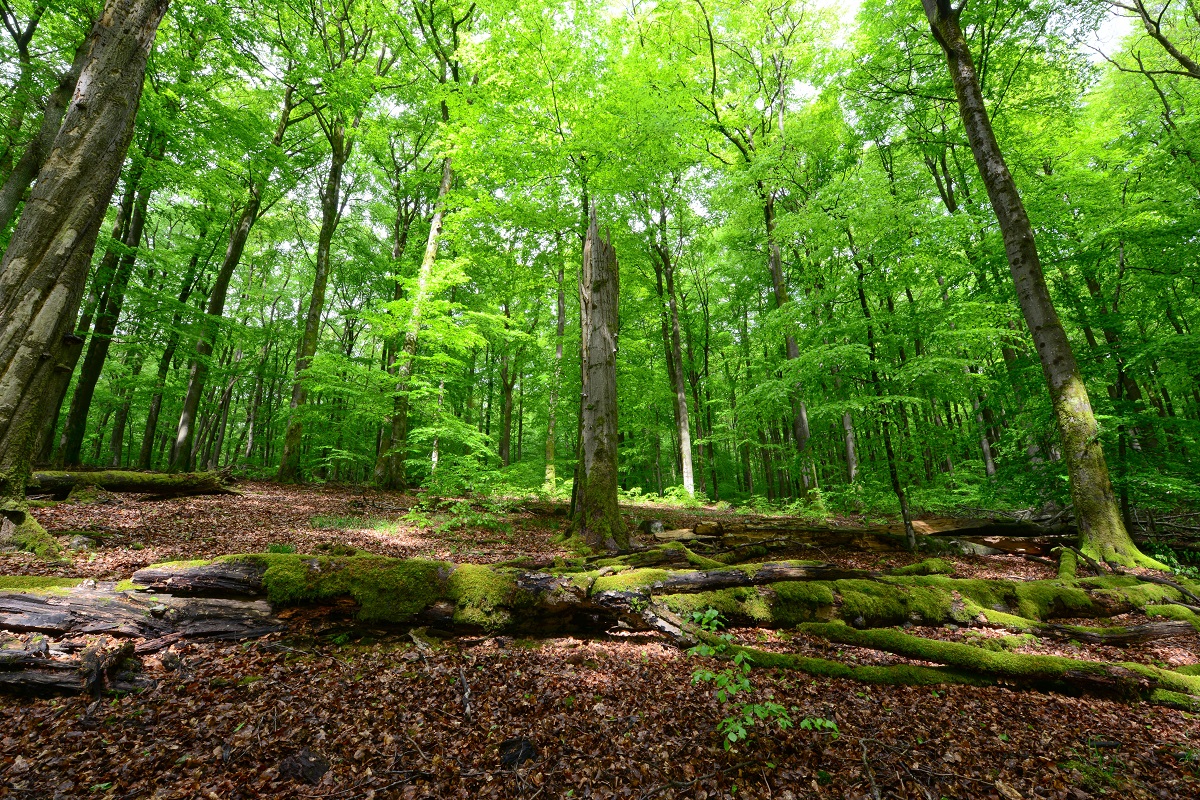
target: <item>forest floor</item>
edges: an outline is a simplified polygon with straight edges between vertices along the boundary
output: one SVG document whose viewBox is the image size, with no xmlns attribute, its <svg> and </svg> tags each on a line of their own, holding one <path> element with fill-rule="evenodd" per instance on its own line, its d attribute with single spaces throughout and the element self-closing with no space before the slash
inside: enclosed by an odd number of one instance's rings
<svg viewBox="0 0 1200 800">
<path fill-rule="evenodd" d="M 838 733 L 762 727 L 733 749 L 724 749 L 715 727 L 730 711 L 715 698 L 712 684 L 693 682 L 693 672 L 705 663 L 655 635 L 616 631 L 590 638 L 456 637 L 420 647 L 404 632 L 367 629 L 316 609 L 295 609 L 284 632 L 246 643 L 184 643 L 141 659 L 147 690 L 121 696 L 0 700 L 0 798 L 379 798 L 470 797 L 771 798 L 1148 798 L 1200 798 L 1200 715 L 1158 706 L 1003 688 L 883 686 L 773 670 L 753 671 L 754 696 L 791 707 L 793 717 L 835 720 Z M 525 555 L 546 563 L 563 554 L 551 539 L 566 524 L 562 509 L 539 502 L 487 507 L 462 503 L 424 511 L 413 496 L 349 489 L 246 483 L 237 495 L 147 501 L 133 495 L 107 495 L 95 504 L 59 504 L 35 513 L 51 533 L 91 540 L 59 561 L 43 561 L 24 553 L 0 554 L 0 575 L 82 577 L 114 582 L 149 564 L 292 546 L 298 552 L 362 552 L 491 564 Z M 1200 663 L 1200 637 L 1195 635 L 1124 648 L 1035 640 L 1020 651 L 1177 666 Z M 873 664 L 906 663 L 901 657 L 831 643 L 802 633 L 739 627 L 734 638 L 757 646 Z M 952 557 L 957 577 L 1053 578 L 1054 569 L 1016 556 Z M 660 518 L 668 528 L 689 526 L 717 511 L 639 506 L 624 509 L 631 523 Z M 849 567 L 902 566 L 914 556 L 823 549 L 819 558 Z M 501 759 L 518 745 L 534 757 L 509 767 Z M 968 632 L 950 627 L 920 633 L 960 641 Z M 29 636 L 0 632 L 0 645 Z"/>
</svg>

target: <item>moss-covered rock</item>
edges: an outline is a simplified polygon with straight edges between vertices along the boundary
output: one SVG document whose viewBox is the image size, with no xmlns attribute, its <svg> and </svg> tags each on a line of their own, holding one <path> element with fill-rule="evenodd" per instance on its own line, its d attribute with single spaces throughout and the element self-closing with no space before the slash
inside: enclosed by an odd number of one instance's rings
<svg viewBox="0 0 1200 800">
<path fill-rule="evenodd" d="M 32 553 L 43 559 L 54 559 L 61 555 L 62 549 L 58 543 L 37 521 L 34 517 L 23 510 L 3 511 L 0 520 L 0 548 L 11 547 Z"/>
</svg>

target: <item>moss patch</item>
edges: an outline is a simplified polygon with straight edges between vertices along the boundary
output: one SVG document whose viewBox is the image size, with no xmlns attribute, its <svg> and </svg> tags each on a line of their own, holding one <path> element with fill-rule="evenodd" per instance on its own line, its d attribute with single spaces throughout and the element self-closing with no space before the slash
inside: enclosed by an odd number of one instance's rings
<svg viewBox="0 0 1200 800">
<path fill-rule="evenodd" d="M 8 576 L 0 575 L 0 590 L 39 593 L 50 593 L 61 594 L 79 585 L 83 579 L 79 578 L 63 578 L 32 576 Z"/>
<path fill-rule="evenodd" d="M 40 558 L 48 560 L 59 557 L 62 551 L 57 541 L 30 515 L 22 511 L 9 511 L 4 513 L 7 518 L 5 528 L 11 522 L 11 527 L 6 536 L 7 542 L 0 540 L 0 544 L 10 544 L 17 548 L 34 554 Z"/>
<path fill-rule="evenodd" d="M 891 574 L 903 576 L 916 575 L 949 575 L 954 573 L 955 567 L 952 563 L 940 558 L 930 558 L 917 563 L 891 570 Z"/>
<path fill-rule="evenodd" d="M 508 608 L 512 605 L 517 586 L 513 575 L 484 565 L 464 564 L 458 566 L 450 575 L 447 588 L 448 597 L 456 602 L 454 617 L 456 623 L 476 626 L 490 630 L 503 628 L 512 621 Z"/>
<path fill-rule="evenodd" d="M 923 638 L 892 629 L 856 630 L 840 622 L 823 624 L 812 623 L 801 626 L 804 631 L 841 643 L 878 649 L 911 658 L 940 663 L 955 668 L 996 678 L 1036 683 L 1070 685 L 1084 675 L 1090 674 L 1104 679 L 1107 683 L 1131 696 L 1141 696 L 1151 699 L 1137 676 L 1148 678 L 1158 683 L 1158 688 L 1200 698 L 1200 678 L 1134 663 L 1108 664 L 1054 656 L 996 652 L 964 644 Z M 1113 668 L 1136 674 L 1123 677 Z"/>
<path fill-rule="evenodd" d="M 279 605 L 295 605 L 303 603 L 328 601 L 344 596 L 352 597 L 359 604 L 358 619 L 368 622 L 406 623 L 435 601 L 448 596 L 447 581 L 454 567 L 447 562 L 407 559 L 403 560 L 369 555 L 342 558 L 314 557 L 291 554 L 256 554 L 224 557 L 217 561 L 248 561 L 264 567 L 263 584 L 270 602 Z"/>
</svg>

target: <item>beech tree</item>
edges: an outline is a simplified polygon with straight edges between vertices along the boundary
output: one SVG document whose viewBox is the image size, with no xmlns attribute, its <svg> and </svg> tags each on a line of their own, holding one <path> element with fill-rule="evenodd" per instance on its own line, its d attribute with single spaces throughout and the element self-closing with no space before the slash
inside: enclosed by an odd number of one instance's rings
<svg viewBox="0 0 1200 800">
<path fill-rule="evenodd" d="M 168 3 L 163 0 L 110 0 L 93 28 L 79 81 L 61 127 L 0 264 L 0 470 L 0 489 L 7 521 L 15 525 L 29 524 L 24 510 L 24 492 L 42 416 L 45 391 L 77 312 L 95 242 L 132 136 L 146 62 Z"/>
</svg>

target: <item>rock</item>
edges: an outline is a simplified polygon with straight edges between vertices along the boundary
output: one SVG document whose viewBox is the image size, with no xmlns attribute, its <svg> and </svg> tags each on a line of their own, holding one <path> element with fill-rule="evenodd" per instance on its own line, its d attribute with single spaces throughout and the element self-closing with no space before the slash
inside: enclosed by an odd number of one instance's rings
<svg viewBox="0 0 1200 800">
<path fill-rule="evenodd" d="M 654 534 L 656 540 L 661 541 L 689 541 L 701 538 L 690 529 L 675 529 L 668 531 L 664 531 Z"/>
<path fill-rule="evenodd" d="M 83 535 L 74 535 L 67 541 L 66 548 L 73 550 L 83 550 L 92 549 L 95 545 L 95 541 Z"/>
<path fill-rule="evenodd" d="M 279 765 L 279 774 L 281 778 L 302 781 L 316 786 L 329 769 L 329 763 L 322 757 L 313 753 L 306 747 L 296 753 L 284 759 Z"/>
<path fill-rule="evenodd" d="M 638 526 L 638 530 L 647 535 L 656 535 L 662 533 L 664 530 L 664 526 L 661 520 L 644 520 Z"/>
<path fill-rule="evenodd" d="M 506 767 L 515 767 L 525 761 L 531 760 L 537 757 L 537 752 L 532 742 L 524 738 L 514 738 L 502 742 L 499 748 L 499 752 L 501 764 Z"/>
</svg>

